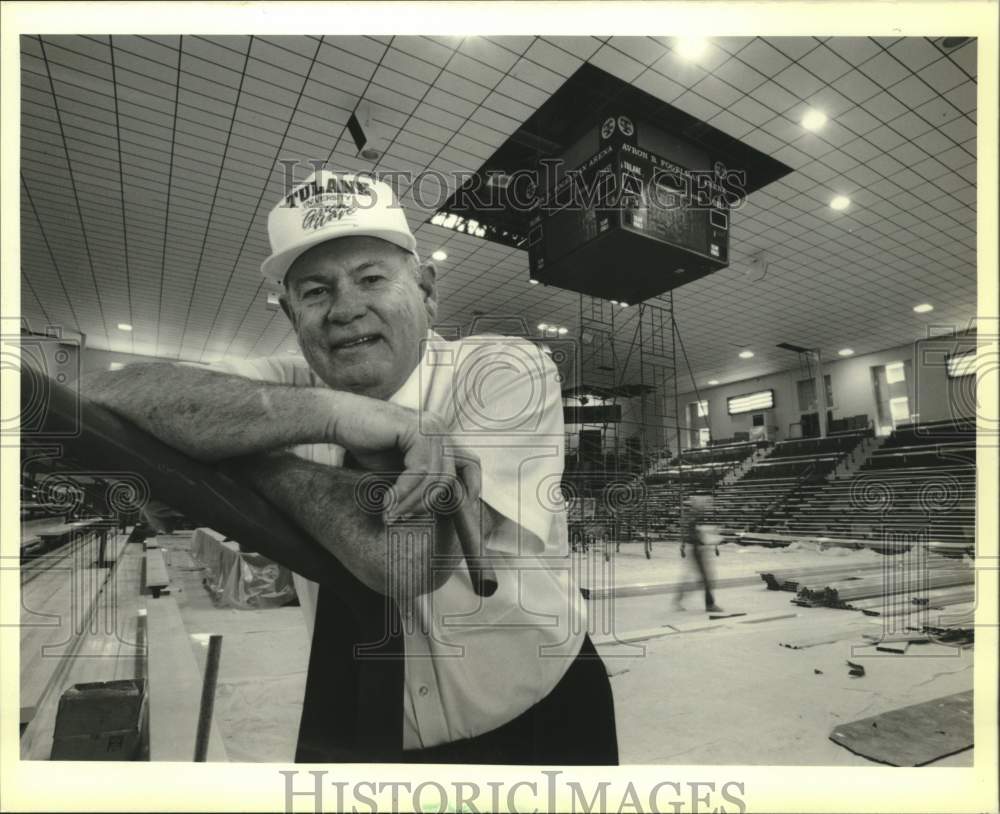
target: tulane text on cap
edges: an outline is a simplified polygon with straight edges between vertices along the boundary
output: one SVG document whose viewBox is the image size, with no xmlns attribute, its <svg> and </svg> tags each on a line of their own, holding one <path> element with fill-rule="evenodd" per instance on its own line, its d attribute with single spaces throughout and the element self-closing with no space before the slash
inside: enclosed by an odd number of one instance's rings
<svg viewBox="0 0 1000 814">
<path fill-rule="evenodd" d="M 416 241 L 409 228 L 404 211 L 396 202 L 391 187 L 384 182 L 368 177 L 319 171 L 282 198 L 271 211 L 268 218 L 268 234 L 272 253 L 261 266 L 263 276 L 282 285 L 288 269 L 298 256 L 310 248 L 326 241 L 351 236 L 369 236 L 385 240 L 415 254 Z"/>
</svg>

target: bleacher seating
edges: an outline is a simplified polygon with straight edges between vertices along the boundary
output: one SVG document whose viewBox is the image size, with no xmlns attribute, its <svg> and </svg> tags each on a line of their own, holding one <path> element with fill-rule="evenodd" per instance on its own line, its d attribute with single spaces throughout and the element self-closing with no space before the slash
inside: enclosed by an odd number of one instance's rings
<svg viewBox="0 0 1000 814">
<path fill-rule="evenodd" d="M 867 434 L 857 433 L 824 438 L 798 439 L 775 443 L 767 456 L 760 460 L 741 478 L 717 491 L 715 497 L 715 519 L 728 535 L 764 528 L 769 516 L 793 498 L 806 498 L 820 488 L 825 479 Z"/>
<path fill-rule="evenodd" d="M 650 471 L 637 491 L 644 490 L 646 500 L 623 504 L 611 511 L 598 497 L 590 523 L 604 524 L 619 540 L 640 539 L 644 535 L 660 539 L 675 539 L 681 495 L 711 491 L 715 494 L 715 519 L 728 537 L 747 532 L 789 537 L 812 536 L 856 541 L 876 545 L 885 539 L 895 544 L 926 538 L 934 550 L 971 551 L 974 537 L 975 497 L 975 437 L 951 421 L 930 425 L 899 427 L 852 477 L 828 480 L 835 469 L 871 435 L 871 431 L 778 442 L 732 483 L 720 485 L 733 468 L 747 461 L 766 442 L 740 443 L 690 450 Z"/>
<path fill-rule="evenodd" d="M 665 463 L 661 461 L 646 471 L 647 481 L 667 481 L 676 479 L 697 482 L 702 486 L 710 488 L 736 467 L 753 455 L 759 447 L 767 442 L 740 442 L 730 444 L 688 449 Z"/>
<path fill-rule="evenodd" d="M 852 477 L 824 484 L 818 489 L 789 501 L 782 511 L 772 516 L 768 531 L 779 534 L 824 537 L 892 547 L 926 541 L 932 551 L 973 553 L 974 544 L 975 508 L 975 436 L 953 422 L 938 422 L 934 424 L 899 427 Z"/>
</svg>

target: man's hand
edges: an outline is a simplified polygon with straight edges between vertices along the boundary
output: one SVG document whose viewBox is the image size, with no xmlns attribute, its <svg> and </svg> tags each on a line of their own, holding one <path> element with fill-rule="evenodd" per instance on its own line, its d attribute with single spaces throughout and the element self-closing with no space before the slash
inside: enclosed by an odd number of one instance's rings
<svg viewBox="0 0 1000 814">
<path fill-rule="evenodd" d="M 448 502 L 438 489 L 455 489 L 458 481 L 455 455 L 445 453 L 445 445 L 450 439 L 444 419 L 430 412 L 422 413 L 384 401 L 366 400 L 366 410 L 338 416 L 330 432 L 363 469 L 400 472 L 392 491 L 386 498 L 386 518 L 390 520 L 413 514 L 426 514 L 429 510 L 428 502 L 436 499 Z M 478 499 L 478 476 L 467 485 L 473 487 L 474 499 Z"/>
</svg>

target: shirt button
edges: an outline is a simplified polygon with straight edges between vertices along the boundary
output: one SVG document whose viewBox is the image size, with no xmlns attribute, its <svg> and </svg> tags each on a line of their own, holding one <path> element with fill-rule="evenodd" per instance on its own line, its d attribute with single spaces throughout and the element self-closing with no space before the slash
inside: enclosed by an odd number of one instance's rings
<svg viewBox="0 0 1000 814">
<path fill-rule="evenodd" d="M 425 685 L 419 686 L 418 692 L 420 696 L 428 696 L 430 689 Z"/>
</svg>

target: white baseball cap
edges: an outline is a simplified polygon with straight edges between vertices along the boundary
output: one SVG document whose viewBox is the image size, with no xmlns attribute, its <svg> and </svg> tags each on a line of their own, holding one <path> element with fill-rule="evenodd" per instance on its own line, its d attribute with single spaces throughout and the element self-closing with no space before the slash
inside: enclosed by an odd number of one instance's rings
<svg viewBox="0 0 1000 814">
<path fill-rule="evenodd" d="M 369 236 L 384 239 L 416 255 L 416 240 L 409 228 L 404 211 L 396 202 L 391 187 L 386 183 L 365 175 L 340 174 L 322 170 L 314 173 L 282 199 L 271 211 L 268 218 L 268 232 L 272 253 L 262 264 L 261 271 L 266 278 L 282 285 L 288 269 L 295 259 L 311 247 L 329 240 L 351 236 Z"/>
</svg>

